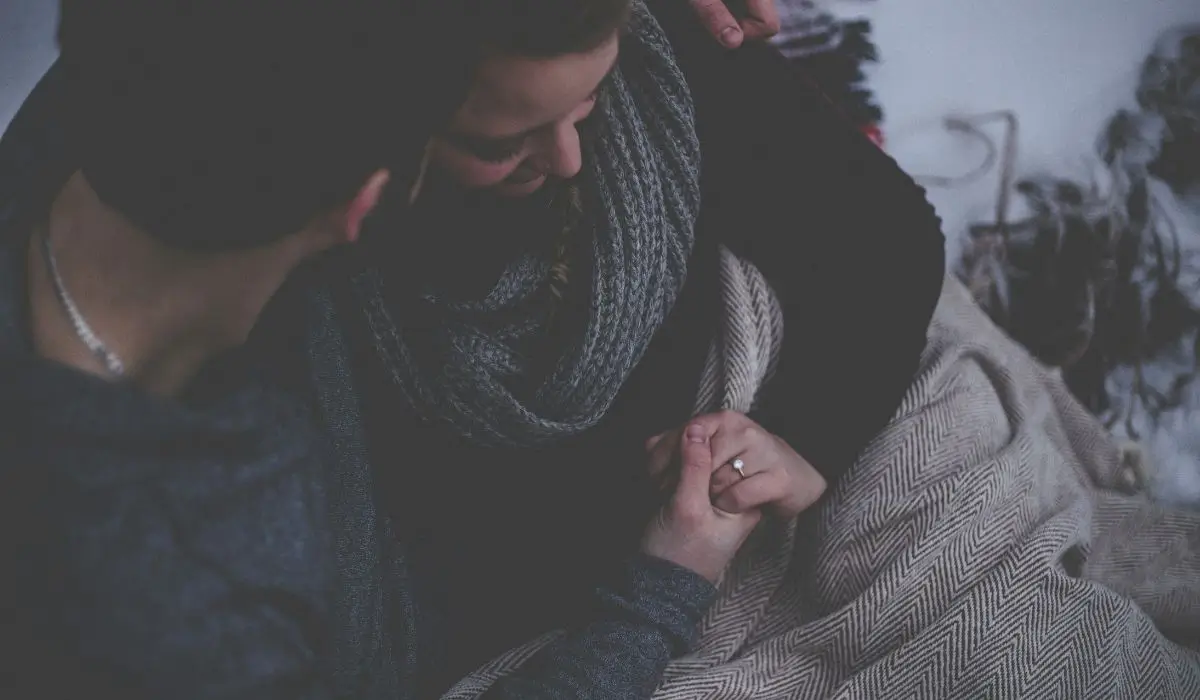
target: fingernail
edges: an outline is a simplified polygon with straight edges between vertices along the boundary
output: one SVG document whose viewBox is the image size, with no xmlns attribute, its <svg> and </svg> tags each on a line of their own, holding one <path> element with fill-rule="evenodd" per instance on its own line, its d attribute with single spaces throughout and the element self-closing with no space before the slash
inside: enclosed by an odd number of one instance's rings
<svg viewBox="0 0 1200 700">
<path fill-rule="evenodd" d="M 724 46 L 731 48 L 736 47 L 738 42 L 742 36 L 741 28 L 734 26 L 727 28 L 720 33 L 719 39 Z"/>
<path fill-rule="evenodd" d="M 702 443 L 706 441 L 707 435 L 706 430 L 700 425 L 692 424 L 687 430 L 686 434 L 689 441 L 697 443 Z"/>
</svg>

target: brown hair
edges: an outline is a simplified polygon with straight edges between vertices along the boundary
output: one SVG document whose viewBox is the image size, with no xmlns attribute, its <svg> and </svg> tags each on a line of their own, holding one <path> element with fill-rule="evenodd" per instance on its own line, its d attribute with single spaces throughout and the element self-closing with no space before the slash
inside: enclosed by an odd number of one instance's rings
<svg viewBox="0 0 1200 700">
<path fill-rule="evenodd" d="M 590 51 L 599 47 L 624 26 L 630 16 L 632 0 L 475 0 L 468 20 L 480 47 L 487 53 L 535 58 L 547 58 Z"/>
</svg>

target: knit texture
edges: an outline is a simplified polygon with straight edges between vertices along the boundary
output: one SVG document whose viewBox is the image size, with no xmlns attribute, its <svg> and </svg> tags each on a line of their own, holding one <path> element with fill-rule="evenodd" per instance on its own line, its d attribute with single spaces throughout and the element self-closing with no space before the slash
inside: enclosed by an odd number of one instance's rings
<svg viewBox="0 0 1200 700">
<path fill-rule="evenodd" d="M 130 698 L 298 700 L 329 697 L 320 667 L 330 650 L 334 566 L 322 468 L 325 452 L 308 412 L 294 396 L 264 381 L 267 371 L 251 371 L 234 360 L 218 363 L 197 381 L 198 393 L 212 394 L 186 404 L 163 400 L 35 356 L 27 332 L 24 245 L 0 244 L 0 472 L 0 550 L 8 573 L 1 627 L 6 653 L 0 669 L 4 697 L 51 698 L 97 695 Z M 20 236 L 1 219 L 0 238 Z"/>
<path fill-rule="evenodd" d="M 658 700 L 917 697 L 928 698 L 1185 698 L 1200 697 L 1200 558 L 1200 517 L 1167 510 L 1114 490 L 1120 455 L 1100 425 L 1070 396 L 1061 382 L 993 326 L 956 281 L 948 281 L 931 328 L 920 374 L 893 420 L 823 502 L 795 523 L 767 523 L 756 532 L 727 573 L 694 653 L 671 663 L 655 696 Z M 460 683 L 444 699 L 467 700 L 518 666 L 542 640 L 499 658 Z"/>
<path fill-rule="evenodd" d="M 483 299 L 462 301 L 437 290 L 426 290 L 419 300 L 395 299 L 378 272 L 363 273 L 356 281 L 377 346 L 389 374 L 420 414 L 445 421 L 473 443 L 495 446 L 534 446 L 583 432 L 601 420 L 673 305 L 684 281 L 699 204 L 699 149 L 690 94 L 661 28 L 640 1 L 635 6 L 617 68 L 608 83 L 580 184 L 584 217 L 572 261 L 576 297 L 554 321 L 564 332 L 548 332 L 555 305 L 553 244 L 531 250 L 515 258 Z M 498 231 L 480 231 L 479 236 L 496 236 Z"/>
</svg>

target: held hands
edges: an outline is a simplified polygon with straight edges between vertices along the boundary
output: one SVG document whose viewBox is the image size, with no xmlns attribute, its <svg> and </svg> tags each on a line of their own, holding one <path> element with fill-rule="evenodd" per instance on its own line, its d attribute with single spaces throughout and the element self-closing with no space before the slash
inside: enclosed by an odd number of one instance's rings
<svg viewBox="0 0 1200 700">
<path fill-rule="evenodd" d="M 679 467 L 673 493 L 652 520 L 643 537 L 641 551 L 691 570 L 715 583 L 760 520 L 760 512 L 753 509 L 743 513 L 727 512 L 716 507 L 710 497 L 711 482 L 715 466 L 709 430 L 705 425 L 695 424 L 682 431 L 675 431 L 662 437 L 651 450 L 651 463 L 669 464 L 675 456 Z"/>
<path fill-rule="evenodd" d="M 827 486 L 823 478 L 786 443 L 740 413 L 720 412 L 693 419 L 686 427 L 655 436 L 647 442 L 651 473 L 672 495 L 649 526 L 642 543 L 645 553 L 666 559 L 716 581 L 758 523 L 763 512 L 784 519 L 793 518 L 817 501 Z M 741 464 L 741 474 L 733 464 Z"/>
<path fill-rule="evenodd" d="M 769 38 L 780 31 L 780 21 L 776 4 L 777 0 L 688 0 L 694 10 L 699 16 L 710 33 L 724 46 L 731 49 L 739 47 L 745 40 L 760 40 Z"/>
</svg>

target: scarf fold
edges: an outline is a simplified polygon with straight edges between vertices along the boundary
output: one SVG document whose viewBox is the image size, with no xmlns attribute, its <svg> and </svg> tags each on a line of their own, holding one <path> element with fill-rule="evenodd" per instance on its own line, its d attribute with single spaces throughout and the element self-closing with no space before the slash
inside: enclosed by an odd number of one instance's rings
<svg viewBox="0 0 1200 700">
<path fill-rule="evenodd" d="M 490 446 L 538 446 L 585 431 L 601 420 L 668 314 L 684 282 L 700 200 L 699 148 L 690 93 L 665 36 L 642 2 L 636 2 L 617 66 L 607 85 L 578 186 L 582 198 L 578 248 L 572 262 L 575 303 L 555 307 L 553 245 L 533 246 L 512 260 L 488 295 L 465 301 L 437 289 L 424 289 L 417 299 L 399 297 L 399 285 L 390 289 L 378 269 L 359 274 L 354 282 L 385 369 L 418 413 L 436 418 L 473 443 Z M 479 236 L 507 235 L 503 232 L 479 231 Z"/>
</svg>

